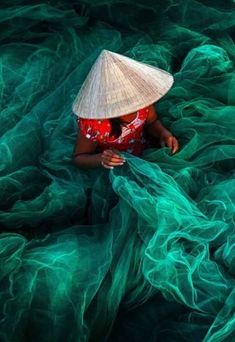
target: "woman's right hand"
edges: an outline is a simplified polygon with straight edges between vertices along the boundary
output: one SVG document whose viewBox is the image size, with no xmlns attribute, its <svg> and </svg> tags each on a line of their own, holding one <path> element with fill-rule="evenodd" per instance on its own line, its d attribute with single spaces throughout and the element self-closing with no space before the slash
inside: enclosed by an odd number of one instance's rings
<svg viewBox="0 0 235 342">
<path fill-rule="evenodd" d="M 119 151 L 115 149 L 107 149 L 106 151 L 105 149 L 101 155 L 101 165 L 105 168 L 113 169 L 115 165 L 116 166 L 120 166 L 122 165 L 127 161 L 119 155 Z"/>
</svg>

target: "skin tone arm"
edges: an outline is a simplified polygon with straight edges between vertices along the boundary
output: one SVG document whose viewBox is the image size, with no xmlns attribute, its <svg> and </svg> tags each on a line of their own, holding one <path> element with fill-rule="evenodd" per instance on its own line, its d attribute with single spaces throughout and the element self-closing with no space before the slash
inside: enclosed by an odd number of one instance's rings
<svg viewBox="0 0 235 342">
<path fill-rule="evenodd" d="M 73 155 L 73 160 L 75 165 L 81 168 L 92 168 L 100 166 L 107 168 L 112 168 L 116 166 L 121 166 L 125 161 L 125 159 L 121 157 L 118 150 L 110 149 L 105 150 L 103 153 L 96 153 L 97 143 L 90 140 L 86 138 L 86 137 L 79 133 L 77 138 L 75 147 Z M 171 148 L 173 153 L 174 153 L 178 150 L 179 146 L 177 139 L 164 127 L 158 119 L 153 104 L 149 108 L 149 113 L 147 118 L 145 127 L 148 133 L 156 137 L 160 137 L 161 140 L 165 142 L 167 146 Z"/>
<path fill-rule="evenodd" d="M 118 153 L 118 151 L 111 150 L 106 150 L 102 153 L 95 153 L 97 145 L 97 143 L 90 140 L 86 138 L 86 137 L 79 133 L 77 138 L 75 147 L 73 155 L 73 160 L 76 166 L 83 168 L 94 168 L 100 166 L 107 168 L 113 168 L 114 166 L 118 166 L 122 165 L 125 161 Z"/>
<path fill-rule="evenodd" d="M 173 136 L 169 130 L 168 130 L 163 126 L 158 118 L 154 105 L 152 104 L 153 105 L 149 106 L 149 111 L 148 116 L 146 122 L 145 128 L 148 134 L 153 135 L 151 136 L 159 137 L 161 141 L 166 143 L 167 146 L 171 148 L 173 154 L 174 153 L 179 149 L 179 143 L 177 139 Z"/>
</svg>

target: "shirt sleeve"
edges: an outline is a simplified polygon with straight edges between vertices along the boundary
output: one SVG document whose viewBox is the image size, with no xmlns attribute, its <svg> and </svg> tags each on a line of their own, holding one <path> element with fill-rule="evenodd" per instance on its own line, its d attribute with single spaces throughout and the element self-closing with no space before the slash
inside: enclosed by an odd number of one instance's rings
<svg viewBox="0 0 235 342">
<path fill-rule="evenodd" d="M 97 141 L 98 132 L 95 125 L 94 120 L 81 118 L 77 118 L 78 126 L 80 133 L 88 139 L 92 141 Z"/>
</svg>

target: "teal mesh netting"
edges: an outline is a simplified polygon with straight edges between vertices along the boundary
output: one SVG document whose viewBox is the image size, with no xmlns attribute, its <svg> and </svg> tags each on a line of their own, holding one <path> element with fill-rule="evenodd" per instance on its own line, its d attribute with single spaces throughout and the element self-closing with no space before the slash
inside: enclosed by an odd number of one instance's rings
<svg viewBox="0 0 235 342">
<path fill-rule="evenodd" d="M 235 76 L 234 71 L 235 49 L 235 1 L 210 0 L 200 1 L 168 0 L 164 1 L 142 0 L 31 1 L 13 0 L 0 3 L 0 96 L 1 100 L 0 125 L 1 140 L 0 149 L 0 227 L 0 340 L 4 342 L 39 341 L 65 342 L 173 341 L 235 341 L 235 174 Z M 141 159 L 125 153 L 127 162 L 124 166 L 110 170 L 100 168 L 80 171 L 71 160 L 78 130 L 71 106 L 79 89 L 96 58 L 104 48 L 165 69 L 174 75 L 175 83 L 169 93 L 156 103 L 156 109 L 162 122 L 180 141 L 180 150 L 172 156 L 168 147 L 146 149 Z"/>
</svg>

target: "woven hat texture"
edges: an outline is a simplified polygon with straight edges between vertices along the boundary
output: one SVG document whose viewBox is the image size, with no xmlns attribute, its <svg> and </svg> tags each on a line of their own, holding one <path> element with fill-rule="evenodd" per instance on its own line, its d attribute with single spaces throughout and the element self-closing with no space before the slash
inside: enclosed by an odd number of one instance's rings
<svg viewBox="0 0 235 342">
<path fill-rule="evenodd" d="M 171 87 L 174 81 L 173 76 L 166 71 L 148 64 L 140 62 L 126 56 L 107 50 L 102 50 L 87 76 L 78 93 L 72 106 L 73 112 L 78 116 L 83 118 L 98 119 L 113 118 L 132 113 L 155 102 L 165 95 Z"/>
</svg>

